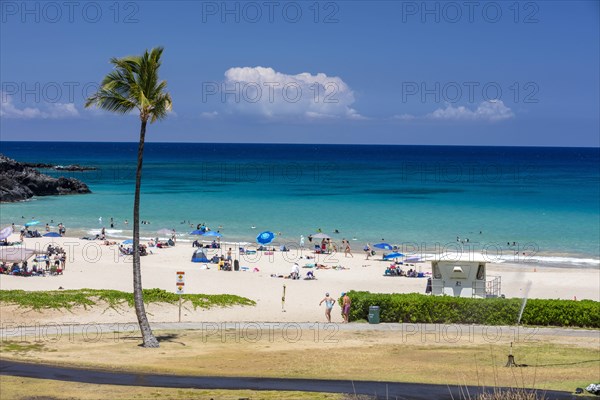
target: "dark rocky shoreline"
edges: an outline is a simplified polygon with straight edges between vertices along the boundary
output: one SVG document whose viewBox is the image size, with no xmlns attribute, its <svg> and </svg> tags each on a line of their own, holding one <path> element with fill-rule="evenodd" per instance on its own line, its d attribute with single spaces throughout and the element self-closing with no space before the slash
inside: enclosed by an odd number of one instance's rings
<svg viewBox="0 0 600 400">
<path fill-rule="evenodd" d="M 83 166 L 76 164 L 69 165 L 65 166 L 51 164 L 41 163 L 22 163 L 25 167 L 44 169 L 52 169 L 60 171 L 86 171 L 97 170 L 97 168 L 95 167 Z"/>
<path fill-rule="evenodd" d="M 34 196 L 46 196 L 91 193 L 89 187 L 78 179 L 61 177 L 56 178 L 43 174 L 30 166 L 33 165 L 43 165 L 36 168 L 51 168 L 46 164 L 33 164 L 21 163 L 0 154 L 0 202 L 14 202 L 26 200 Z M 72 171 L 82 171 L 87 169 L 62 169 Z M 68 166 L 72 167 L 87 168 L 79 166 Z M 56 169 L 54 165 L 50 167 Z"/>
</svg>

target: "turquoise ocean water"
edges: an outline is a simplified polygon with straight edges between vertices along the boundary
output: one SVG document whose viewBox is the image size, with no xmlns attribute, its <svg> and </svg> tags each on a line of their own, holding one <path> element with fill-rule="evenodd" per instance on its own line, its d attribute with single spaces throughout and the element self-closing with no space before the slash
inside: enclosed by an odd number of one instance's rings
<svg viewBox="0 0 600 400">
<path fill-rule="evenodd" d="M 356 251 L 367 243 L 387 242 L 400 245 L 406 253 L 430 253 L 444 249 L 453 250 L 468 238 L 469 248 L 515 262 L 515 250 L 529 259 L 541 259 L 563 265 L 578 264 L 598 267 L 600 258 L 600 149 L 431 146 L 394 146 L 147 143 L 144 163 L 141 219 L 151 223 L 142 227 L 142 236 L 153 237 L 162 228 L 175 229 L 183 240 L 194 239 L 187 235 L 199 222 L 220 231 L 227 242 L 252 242 L 261 230 L 279 232 L 277 243 L 298 243 L 300 235 L 308 236 L 320 229 L 337 240 L 348 238 Z M 61 222 L 76 236 L 91 235 L 105 225 L 112 238 L 127 238 L 131 236 L 132 209 L 137 143 L 118 143 L 1 142 L 0 152 L 20 161 L 97 166 L 97 171 L 59 173 L 45 170 L 48 174 L 77 177 L 89 185 L 94 194 L 36 198 L 31 201 L 0 205 L 0 223 L 21 225 L 32 217 L 54 226 Z M 111 216 L 115 222 L 114 230 L 109 227 Z"/>
</svg>

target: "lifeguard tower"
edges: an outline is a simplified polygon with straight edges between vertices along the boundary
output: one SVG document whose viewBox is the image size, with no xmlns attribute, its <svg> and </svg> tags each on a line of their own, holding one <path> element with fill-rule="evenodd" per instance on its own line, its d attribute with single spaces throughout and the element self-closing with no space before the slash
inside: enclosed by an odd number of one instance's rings
<svg viewBox="0 0 600 400">
<path fill-rule="evenodd" d="M 486 298 L 486 261 L 463 261 L 441 260 L 432 260 L 432 295 L 447 295 L 457 297 L 465 297 Z"/>
</svg>

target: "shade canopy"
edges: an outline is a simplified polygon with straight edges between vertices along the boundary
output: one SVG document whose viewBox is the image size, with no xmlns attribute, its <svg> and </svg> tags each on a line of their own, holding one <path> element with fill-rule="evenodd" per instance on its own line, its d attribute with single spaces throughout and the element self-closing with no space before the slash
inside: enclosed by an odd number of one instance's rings
<svg viewBox="0 0 600 400">
<path fill-rule="evenodd" d="M 387 250 L 392 250 L 393 248 L 390 244 L 386 243 L 379 243 L 374 245 L 375 249 L 376 248 Z"/>
<path fill-rule="evenodd" d="M 260 244 L 265 245 L 270 243 L 274 240 L 275 236 L 276 235 L 272 232 L 268 231 L 264 231 L 257 236 L 256 241 Z"/>
<path fill-rule="evenodd" d="M 384 259 L 387 259 L 385 260 L 396 258 L 405 256 L 404 255 L 404 254 L 396 252 L 395 252 L 384 255 Z"/>
<path fill-rule="evenodd" d="M 217 232 L 213 231 L 206 231 L 203 235 L 203 236 L 216 237 L 222 237 L 223 235 Z"/>
<path fill-rule="evenodd" d="M 8 238 L 13 232 L 12 228 L 13 227 L 9 226 L 0 231 L 0 240 L 3 240 Z"/>
<path fill-rule="evenodd" d="M 61 237 L 61 235 L 59 233 L 55 232 L 49 232 L 43 235 L 45 237 Z"/>
</svg>

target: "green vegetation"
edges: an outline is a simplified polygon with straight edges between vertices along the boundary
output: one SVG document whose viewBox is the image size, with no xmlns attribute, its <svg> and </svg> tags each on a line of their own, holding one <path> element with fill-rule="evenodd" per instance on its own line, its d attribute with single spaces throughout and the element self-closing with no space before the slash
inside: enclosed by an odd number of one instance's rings
<svg viewBox="0 0 600 400">
<path fill-rule="evenodd" d="M 486 299 L 464 298 L 445 296 L 430 296 L 419 294 L 384 294 L 352 291 L 348 293 L 352 301 L 350 320 L 355 321 L 368 318 L 369 306 L 380 306 L 380 322 L 429 323 L 502 325 L 512 325 L 516 324 L 522 302 L 520 299 L 512 299 L 492 298 Z M 583 300 L 579 301 L 563 300 L 529 299 L 523 312 L 521 323 L 527 325 L 600 328 L 600 303 L 592 300 Z"/>
<path fill-rule="evenodd" d="M 8 341 L 4 340 L 0 345 L 0 352 L 8 352 L 21 353 L 19 354 L 30 352 L 36 352 L 47 351 L 43 343 L 20 343 L 12 341 Z"/>
<path fill-rule="evenodd" d="M 132 308 L 134 301 L 133 293 L 130 293 L 114 290 L 81 289 L 79 290 L 35 291 L 11 290 L 0 290 L 0 304 L 15 304 L 25 308 L 37 310 L 48 309 L 65 309 L 69 310 L 76 306 L 91 307 L 103 303 L 108 304 L 109 308 L 117 308 L 126 304 Z M 198 294 L 186 294 L 182 296 L 184 303 L 191 303 L 194 309 L 199 308 L 226 307 L 239 305 L 252 306 L 256 304 L 253 300 L 235 295 L 223 294 L 216 295 Z M 176 304 L 179 299 L 179 295 L 160 289 L 143 289 L 144 302 L 148 304 L 153 303 L 161 303 Z"/>
</svg>

